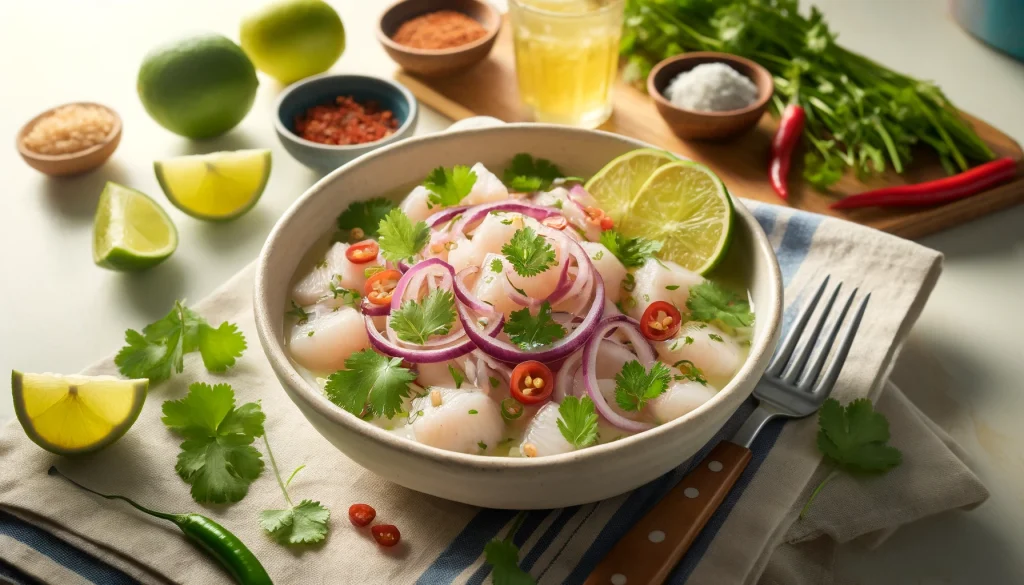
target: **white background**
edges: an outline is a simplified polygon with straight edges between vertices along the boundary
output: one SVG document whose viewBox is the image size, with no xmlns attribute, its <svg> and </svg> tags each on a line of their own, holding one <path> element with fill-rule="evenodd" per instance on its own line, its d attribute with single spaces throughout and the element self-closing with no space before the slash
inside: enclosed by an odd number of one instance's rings
<svg viewBox="0 0 1024 585">
<path fill-rule="evenodd" d="M 147 117 L 135 94 L 135 76 L 143 54 L 156 43 L 189 31 L 214 30 L 236 39 L 240 17 L 260 3 L 237 0 L 180 0 L 173 2 L 96 0 L 0 1 L 0 134 L 9 146 L 0 156 L 0 370 L 75 372 L 119 348 L 125 328 L 141 326 L 164 314 L 175 298 L 199 299 L 255 258 L 274 220 L 319 176 L 293 161 L 278 144 L 271 125 L 272 103 L 282 87 L 262 75 L 257 102 L 243 123 L 223 138 L 195 143 L 168 133 Z M 946 270 L 897 367 L 896 381 L 972 453 L 994 496 L 973 513 L 951 513 L 905 528 L 874 552 L 844 546 L 839 559 L 840 575 L 861 583 L 1024 583 L 1024 353 L 1022 349 L 1024 274 L 1024 208 L 1016 208 L 921 241 L 946 254 Z M 1010 133 L 1018 141 L 1024 140 L 1024 65 L 986 48 L 956 27 L 943 0 L 816 0 L 845 45 L 918 77 L 937 81 L 956 104 Z M 151 161 L 180 154 L 255 147 L 273 149 L 274 170 L 259 206 L 232 224 L 207 224 L 184 216 L 165 201 L 152 173 Z M 47 107 L 76 100 L 94 100 L 114 107 L 125 121 L 121 147 L 103 168 L 80 178 L 50 179 L 25 166 L 12 146 L 20 125 Z M 180 232 L 180 246 L 170 261 L 144 274 L 128 275 L 99 270 L 91 261 L 91 221 L 100 190 L 109 179 L 154 195 L 168 209 Z M 389 76 L 394 67 L 377 43 L 373 30 L 384 0 L 333 0 L 348 30 L 348 49 L 333 70 Z M 442 130 L 449 121 L 424 108 L 418 133 Z M 0 422 L 13 418 L 9 397 L 0 398 Z"/>
</svg>

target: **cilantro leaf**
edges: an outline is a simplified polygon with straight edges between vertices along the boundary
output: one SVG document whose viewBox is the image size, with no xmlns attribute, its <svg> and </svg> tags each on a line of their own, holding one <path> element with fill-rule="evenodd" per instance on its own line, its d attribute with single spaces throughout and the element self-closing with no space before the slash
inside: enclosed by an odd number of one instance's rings
<svg viewBox="0 0 1024 585">
<path fill-rule="evenodd" d="M 322 541 L 326 536 L 331 512 L 319 502 L 305 499 L 296 506 L 292 501 L 287 490 L 292 480 L 305 466 L 300 466 L 294 471 L 286 482 L 282 480 L 266 434 L 263 438 L 271 465 L 279 486 L 289 507 L 285 509 L 266 510 L 261 512 L 259 523 L 268 534 L 281 544 L 309 544 Z"/>
<path fill-rule="evenodd" d="M 547 270 L 556 263 L 556 255 L 553 248 L 544 237 L 540 236 L 530 227 L 525 227 L 517 230 L 509 242 L 501 248 L 501 252 L 519 275 L 526 277 L 534 276 Z"/>
<path fill-rule="evenodd" d="M 247 403 L 235 409 L 234 392 L 229 384 L 210 385 L 202 383 L 194 383 L 189 386 L 189 393 L 183 399 L 164 401 L 162 408 L 164 425 L 184 438 L 175 469 L 181 478 L 191 485 L 191 493 L 194 500 L 200 503 L 237 502 L 245 496 L 252 481 L 258 477 L 264 466 L 260 452 L 251 445 L 255 438 L 264 434 L 264 415 L 258 403 Z"/>
<path fill-rule="evenodd" d="M 844 408 L 837 400 L 830 398 L 821 407 L 818 418 L 819 430 L 817 437 L 817 447 L 835 468 L 814 490 L 800 513 L 803 517 L 822 488 L 840 471 L 857 474 L 880 474 L 888 471 L 902 463 L 902 452 L 887 444 L 890 438 L 889 423 L 884 415 L 874 410 L 871 402 L 867 399 L 855 399 Z"/>
<path fill-rule="evenodd" d="M 662 248 L 662 243 L 656 240 L 652 240 L 642 237 L 627 237 L 614 230 L 604 230 L 600 236 L 600 243 L 606 247 L 627 268 L 642 266 L 645 262 Z"/>
<path fill-rule="evenodd" d="M 355 353 L 345 360 L 345 368 L 329 376 L 325 389 L 326 395 L 332 402 L 357 416 L 361 415 L 367 405 L 374 416 L 391 418 L 400 410 L 403 400 L 409 396 L 409 384 L 415 380 L 416 375 L 408 369 L 401 366 L 403 360 L 382 355 L 371 349 L 366 349 Z"/>
<path fill-rule="evenodd" d="M 537 316 L 532 315 L 529 308 L 524 308 L 510 313 L 509 319 L 505 324 L 503 330 L 516 345 L 525 350 L 531 350 L 550 344 L 567 335 L 564 327 L 553 320 L 551 316 L 551 306 L 549 302 L 545 301 L 540 305 Z"/>
<path fill-rule="evenodd" d="M 432 335 L 444 335 L 448 333 L 455 321 L 454 296 L 452 291 L 436 288 L 429 293 L 420 301 L 409 299 L 403 302 L 398 310 L 391 314 L 390 323 L 399 339 L 423 345 Z"/>
<path fill-rule="evenodd" d="M 357 229 L 363 232 L 362 236 L 356 239 L 377 237 L 379 224 L 387 215 L 390 211 L 396 207 L 394 203 L 383 197 L 378 197 L 363 201 L 358 201 L 353 203 L 337 217 L 337 225 L 339 229 L 349 231 Z"/>
<path fill-rule="evenodd" d="M 597 429 L 598 417 L 596 413 L 594 404 L 589 397 L 566 396 L 559 406 L 559 417 L 556 422 L 559 430 L 564 438 L 577 449 L 583 448 L 593 444 L 597 441 Z"/>
<path fill-rule="evenodd" d="M 379 223 L 379 232 L 378 243 L 381 253 L 385 258 L 394 262 L 409 260 L 425 246 L 430 237 L 430 228 L 423 220 L 413 224 L 406 214 L 399 209 L 394 209 Z"/>
<path fill-rule="evenodd" d="M 519 567 L 519 550 L 512 540 L 525 519 L 525 513 L 519 512 L 504 540 L 493 539 L 486 544 L 484 550 L 486 562 L 492 566 L 492 580 L 495 585 L 536 585 L 536 581 L 526 572 Z"/>
<path fill-rule="evenodd" d="M 362 296 L 358 291 L 338 286 L 332 280 L 328 283 L 332 300 L 340 298 L 343 305 L 347 305 L 353 308 L 358 308 L 361 300 Z"/>
<path fill-rule="evenodd" d="M 291 307 L 285 314 L 297 318 L 296 324 L 301 325 L 307 323 L 311 313 L 306 311 L 293 300 L 291 300 L 290 303 Z"/>
<path fill-rule="evenodd" d="M 490 271 L 496 273 L 500 273 L 504 271 L 504 266 L 501 260 L 497 258 L 493 258 L 489 266 Z"/>
<path fill-rule="evenodd" d="M 428 205 L 438 205 L 442 207 L 447 207 L 458 205 L 471 191 L 478 178 L 469 166 L 455 165 L 451 170 L 443 167 L 436 167 L 426 178 L 423 185 L 430 193 L 428 197 Z"/>
<path fill-rule="evenodd" d="M 616 385 L 615 394 L 616 402 L 624 411 L 639 411 L 648 401 L 658 397 L 664 392 L 670 382 L 671 372 L 665 364 L 659 361 L 654 362 L 649 373 L 640 362 L 635 359 L 625 363 L 615 378 Z"/>
<path fill-rule="evenodd" d="M 529 153 L 517 153 L 503 173 L 503 181 L 510 190 L 523 192 L 542 191 L 547 190 L 555 179 L 563 177 L 564 173 L 554 164 L 549 160 L 540 158 L 534 159 Z"/>
<path fill-rule="evenodd" d="M 447 367 L 455 385 L 456 389 L 460 389 L 462 384 L 465 380 L 465 375 L 457 369 L 450 364 L 449 363 Z M 470 412 L 475 414 L 475 410 Z"/>
<path fill-rule="evenodd" d="M 175 372 L 183 372 L 183 355 L 199 350 L 207 370 L 219 372 L 231 367 L 247 347 L 244 336 L 234 324 L 224 322 L 217 328 L 213 328 L 197 313 L 188 308 L 180 301 L 176 301 L 171 311 L 164 317 L 146 326 L 141 333 L 129 329 L 125 335 L 126 344 L 115 357 L 115 363 L 122 375 L 132 378 L 147 378 L 154 383 L 169 379 Z"/>
<path fill-rule="evenodd" d="M 699 284 L 691 286 L 686 304 L 692 320 L 708 322 L 716 321 L 733 328 L 747 327 L 753 324 L 754 316 L 747 301 L 743 300 L 740 296 L 719 286 L 709 279 Z"/>
</svg>

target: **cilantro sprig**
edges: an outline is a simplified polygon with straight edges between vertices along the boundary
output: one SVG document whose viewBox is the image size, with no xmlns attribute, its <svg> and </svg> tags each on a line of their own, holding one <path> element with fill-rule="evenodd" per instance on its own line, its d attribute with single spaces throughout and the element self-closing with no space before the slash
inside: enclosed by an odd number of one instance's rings
<svg viewBox="0 0 1024 585">
<path fill-rule="evenodd" d="M 437 205 L 443 207 L 458 205 L 471 191 L 478 177 L 468 166 L 456 165 L 450 169 L 439 167 L 435 168 L 426 178 L 423 185 L 429 192 L 428 199 L 428 206 Z"/>
<path fill-rule="evenodd" d="M 264 415 L 258 402 L 247 403 L 235 408 L 234 390 L 227 384 L 210 385 L 203 383 L 192 383 L 187 394 L 183 399 L 165 401 L 162 406 L 162 421 L 170 430 L 184 437 L 175 468 L 179 476 L 190 485 L 192 498 L 199 503 L 237 502 L 245 496 L 251 483 L 260 475 L 264 466 L 260 453 L 252 445 L 253 441 L 264 434 Z"/>
<path fill-rule="evenodd" d="M 366 349 L 355 353 L 345 360 L 345 368 L 329 376 L 325 389 L 325 394 L 332 402 L 357 416 L 362 416 L 365 410 L 377 417 L 392 418 L 401 408 L 404 399 L 408 398 L 410 391 L 409 384 L 416 379 L 416 375 L 407 368 L 403 367 L 401 358 L 390 358 L 378 353 L 372 349 Z"/>
<path fill-rule="evenodd" d="M 514 156 L 509 165 L 504 171 L 502 180 L 508 188 L 514 191 L 524 192 L 543 191 L 547 190 L 555 179 L 564 177 L 564 173 L 553 163 L 546 159 L 540 158 L 534 159 L 529 153 L 519 153 Z"/>
<path fill-rule="evenodd" d="M 616 403 L 625 411 L 632 412 L 638 411 L 645 406 L 647 402 L 660 396 L 666 389 L 671 378 L 671 372 L 665 364 L 656 360 L 649 371 L 636 359 L 625 363 L 615 378 L 616 387 L 615 392 Z"/>
<path fill-rule="evenodd" d="M 657 240 L 652 240 L 642 237 L 628 237 L 614 230 L 604 230 L 600 236 L 600 243 L 606 247 L 626 268 L 633 268 L 642 266 L 648 258 L 654 256 L 662 247 L 662 243 Z"/>
<path fill-rule="evenodd" d="M 448 334 L 455 321 L 454 296 L 452 291 L 436 288 L 429 293 L 420 301 L 409 299 L 403 302 L 398 310 L 393 312 L 390 319 L 391 325 L 399 339 L 412 343 L 425 344 L 431 336 Z"/>
<path fill-rule="evenodd" d="M 247 347 L 245 338 L 234 323 L 223 322 L 215 329 L 202 316 L 190 309 L 181 301 L 176 301 L 171 311 L 163 318 L 146 326 L 141 333 L 131 329 L 126 331 L 125 338 L 127 345 L 121 349 L 115 358 L 115 362 L 121 374 L 129 378 L 148 378 L 153 384 L 170 378 L 173 373 L 181 373 L 184 367 L 183 356 L 188 353 L 199 351 L 207 371 L 220 372 L 234 365 Z"/>
<path fill-rule="evenodd" d="M 530 350 L 549 345 L 567 335 L 564 327 L 553 320 L 551 316 L 551 304 L 547 301 L 543 301 L 540 306 L 536 316 L 532 315 L 529 308 L 519 310 L 511 312 L 508 320 L 503 327 L 504 331 L 514 343 L 524 350 Z"/>
<path fill-rule="evenodd" d="M 516 273 L 524 277 L 534 276 L 547 270 L 556 263 L 556 254 L 550 243 L 542 236 L 538 234 L 530 227 L 523 227 L 516 231 L 510 241 L 501 248 L 501 252 L 512 266 Z"/>
<path fill-rule="evenodd" d="M 396 207 L 394 203 L 382 196 L 364 201 L 358 201 L 350 204 L 348 208 L 338 216 L 336 221 L 338 229 L 347 231 L 351 234 L 352 230 L 361 230 L 362 234 L 357 233 L 350 239 L 377 238 L 379 223 L 387 216 L 390 211 Z"/>
<path fill-rule="evenodd" d="M 690 318 L 695 321 L 716 322 L 732 328 L 739 328 L 751 326 L 754 321 L 754 316 L 750 309 L 749 303 L 737 294 L 722 287 L 709 280 L 699 284 L 691 286 L 686 304 L 690 312 Z"/>
<path fill-rule="evenodd" d="M 596 443 L 598 438 L 597 431 L 598 418 L 593 401 L 587 396 L 582 397 L 566 396 L 559 406 L 559 417 L 556 422 L 557 426 L 563 437 L 578 450 Z"/>
<path fill-rule="evenodd" d="M 264 510 L 260 513 L 259 520 L 260 526 L 273 538 L 281 544 L 311 544 L 323 541 L 327 534 L 330 511 L 319 502 L 306 499 L 300 501 L 298 505 L 294 504 L 289 495 L 287 488 L 295 477 L 306 465 L 301 465 L 292 472 L 287 481 L 283 481 L 265 433 L 263 439 L 272 470 L 288 505 L 287 509 Z"/>
<path fill-rule="evenodd" d="M 882 474 L 902 463 L 902 452 L 887 444 L 890 438 L 889 423 L 884 415 L 874 410 L 872 403 L 867 399 L 855 399 L 844 408 L 837 400 L 830 398 L 822 406 L 818 414 L 819 431 L 817 437 L 817 445 L 833 469 L 813 491 L 808 501 L 801 511 L 800 518 L 804 516 L 817 496 L 827 483 L 841 471 L 853 474 Z"/>
<path fill-rule="evenodd" d="M 430 227 L 423 221 L 413 223 L 407 215 L 400 209 L 395 209 L 390 211 L 384 219 L 380 221 L 378 232 L 378 243 L 381 253 L 385 258 L 394 262 L 410 260 L 426 245 L 430 237 Z"/>
<path fill-rule="evenodd" d="M 492 578 L 494 585 L 535 585 L 536 582 L 533 577 L 519 567 L 519 549 L 512 541 L 525 519 L 525 512 L 520 512 L 515 519 L 504 539 L 493 539 L 486 544 L 484 548 L 486 562 L 492 567 Z"/>
</svg>

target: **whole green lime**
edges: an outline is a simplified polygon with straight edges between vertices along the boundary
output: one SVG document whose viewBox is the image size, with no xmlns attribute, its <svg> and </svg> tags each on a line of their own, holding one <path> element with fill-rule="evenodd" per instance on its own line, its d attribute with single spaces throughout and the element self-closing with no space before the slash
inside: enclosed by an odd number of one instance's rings
<svg viewBox="0 0 1024 585">
<path fill-rule="evenodd" d="M 243 20 L 240 32 L 241 45 L 258 69 L 286 84 L 326 71 L 334 64 L 345 49 L 345 32 L 341 19 L 332 7 L 321 0 L 284 0 L 267 5 Z"/>
<path fill-rule="evenodd" d="M 240 47 L 224 36 L 208 33 L 181 39 L 155 48 L 144 59 L 137 78 L 137 90 L 144 107 L 153 119 L 170 131 L 189 138 L 198 139 L 220 135 L 237 125 L 248 113 L 254 101 L 258 83 L 254 67 Z"/>
</svg>

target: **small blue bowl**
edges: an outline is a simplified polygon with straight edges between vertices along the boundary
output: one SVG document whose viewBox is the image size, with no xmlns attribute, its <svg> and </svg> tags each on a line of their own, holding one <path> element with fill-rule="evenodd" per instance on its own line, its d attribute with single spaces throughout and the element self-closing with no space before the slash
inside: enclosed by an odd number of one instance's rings
<svg viewBox="0 0 1024 585">
<path fill-rule="evenodd" d="M 324 173 L 329 172 L 370 151 L 410 136 L 414 132 L 418 116 L 418 105 L 415 98 L 408 89 L 396 82 L 376 77 L 350 74 L 322 74 L 299 81 L 286 88 L 276 102 L 274 125 L 278 136 L 285 149 L 298 161 L 308 167 Z M 351 96 L 358 102 L 374 101 L 384 108 L 392 111 L 400 124 L 393 134 L 375 142 L 355 145 L 327 145 L 303 139 L 294 130 L 294 120 L 313 106 L 332 103 L 337 96 Z"/>
</svg>

